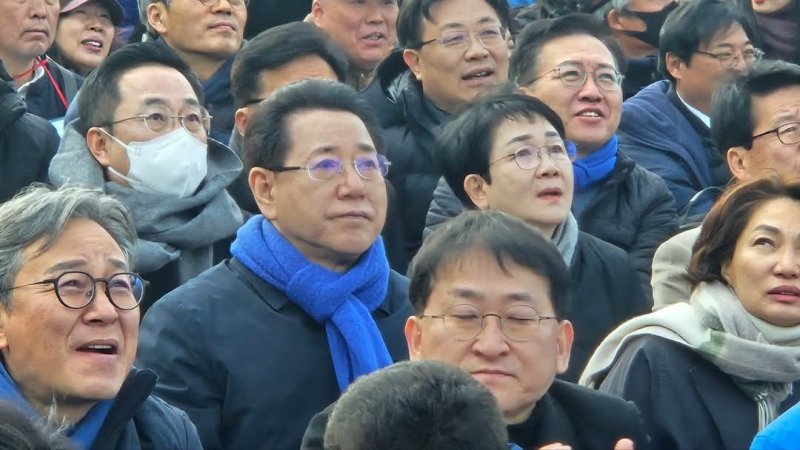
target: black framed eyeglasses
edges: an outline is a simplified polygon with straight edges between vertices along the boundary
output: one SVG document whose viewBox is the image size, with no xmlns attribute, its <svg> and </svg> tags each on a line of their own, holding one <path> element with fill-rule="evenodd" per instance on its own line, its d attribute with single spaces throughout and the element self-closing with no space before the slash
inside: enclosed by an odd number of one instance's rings
<svg viewBox="0 0 800 450">
<path fill-rule="evenodd" d="M 325 157 L 313 160 L 306 165 L 294 166 L 278 166 L 266 167 L 266 169 L 277 172 L 300 170 L 306 170 L 310 178 L 320 181 L 325 181 L 330 180 L 344 173 L 346 163 L 339 158 L 333 157 Z M 357 174 L 364 179 L 371 180 L 385 177 L 388 173 L 391 164 L 385 156 L 380 154 L 376 154 L 372 156 L 357 157 L 352 160 L 352 164 Z"/>
<path fill-rule="evenodd" d="M 37 285 L 52 284 L 59 302 L 66 307 L 72 309 L 81 309 L 87 307 L 96 297 L 96 282 L 103 282 L 105 286 L 105 294 L 114 307 L 121 310 L 132 310 L 138 307 L 143 298 L 146 283 L 138 274 L 130 272 L 117 273 L 107 278 L 95 278 L 86 272 L 78 271 L 69 271 L 61 274 L 57 277 L 10 288 L 12 290 Z"/>
<path fill-rule="evenodd" d="M 780 126 L 751 137 L 751 141 L 752 141 L 760 137 L 774 133 L 782 144 L 789 145 L 800 142 L 800 122 L 791 122 L 780 125 Z"/>
<path fill-rule="evenodd" d="M 212 7 L 216 5 L 221 1 L 227 1 L 233 10 L 242 10 L 246 8 L 249 4 L 249 0 L 199 0 L 203 5 L 208 7 Z"/>
<path fill-rule="evenodd" d="M 761 59 L 764 53 L 762 50 L 755 48 L 747 48 L 739 52 L 733 52 L 713 53 L 697 50 L 693 53 L 701 54 L 716 59 L 723 68 L 729 69 L 734 68 L 740 57 L 744 61 L 746 65 L 751 66 Z"/>
<path fill-rule="evenodd" d="M 472 305 L 460 304 L 448 308 L 444 314 L 434 315 L 419 315 L 420 318 L 442 319 L 445 330 L 454 338 L 463 341 L 475 339 L 483 330 L 486 317 L 495 317 L 499 319 L 502 332 L 508 338 L 513 341 L 529 341 L 536 337 L 541 320 L 559 320 L 554 316 L 541 316 L 532 306 L 522 305 L 512 306 L 505 310 L 503 315 L 493 313 L 485 314 L 478 308 Z"/>
<path fill-rule="evenodd" d="M 620 90 L 624 77 L 621 73 L 610 67 L 601 67 L 594 71 L 587 71 L 585 67 L 581 64 L 569 62 L 565 62 L 521 85 L 526 86 L 550 74 L 555 73 L 555 78 L 558 78 L 565 86 L 573 88 L 579 88 L 584 85 L 589 75 L 591 75 L 596 85 L 601 89 L 607 91 L 615 91 Z"/>
<path fill-rule="evenodd" d="M 540 147 L 523 147 L 513 153 L 507 155 L 490 162 L 490 166 L 505 159 L 512 158 L 519 168 L 525 170 L 531 170 L 536 169 L 544 158 L 543 153 L 554 163 L 558 165 L 564 165 L 570 163 L 570 157 L 565 147 L 561 144 L 554 144 Z"/>
<path fill-rule="evenodd" d="M 470 45 L 473 35 L 484 48 L 492 48 L 506 43 L 506 31 L 504 27 L 497 25 L 473 32 L 459 30 L 447 31 L 443 32 L 440 37 L 435 38 L 421 42 L 415 48 L 420 49 L 424 46 L 436 42 L 438 42 L 443 49 L 456 51 L 461 50 L 465 50 Z"/>
</svg>

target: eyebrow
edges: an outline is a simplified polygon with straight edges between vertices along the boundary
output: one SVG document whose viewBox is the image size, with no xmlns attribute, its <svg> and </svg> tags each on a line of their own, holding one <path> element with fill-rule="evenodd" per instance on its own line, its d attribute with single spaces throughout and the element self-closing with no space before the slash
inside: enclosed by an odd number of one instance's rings
<svg viewBox="0 0 800 450">
<path fill-rule="evenodd" d="M 67 261 L 60 262 L 45 270 L 45 274 L 54 274 L 72 270 L 82 269 L 86 267 L 86 260 L 69 260 Z M 127 263 L 116 258 L 107 258 L 107 262 L 115 268 L 123 271 L 127 271 L 128 267 Z"/>
<path fill-rule="evenodd" d="M 162 98 L 149 98 L 144 100 L 144 106 L 153 106 L 153 105 L 169 107 L 169 103 Z M 193 106 L 200 106 L 199 102 L 196 98 L 190 97 L 185 97 L 183 100 L 185 105 L 186 104 Z"/>
<path fill-rule="evenodd" d="M 331 153 L 340 147 L 333 145 L 322 145 L 313 149 L 310 156 L 321 154 Z M 377 151 L 374 146 L 367 143 L 356 143 L 356 148 L 362 152 L 369 153 L 376 153 Z"/>
<path fill-rule="evenodd" d="M 534 136 L 531 134 L 525 134 L 521 135 L 518 135 L 506 142 L 505 146 L 510 146 L 517 143 L 529 141 L 534 140 Z M 560 136 L 557 132 L 549 130 L 545 132 L 545 138 L 560 138 Z"/>
<path fill-rule="evenodd" d="M 796 113 L 787 111 L 782 111 L 779 115 L 774 117 L 770 122 L 771 126 L 775 128 L 787 123 L 798 122 L 797 118 Z"/>
<path fill-rule="evenodd" d="M 577 60 L 565 60 L 558 64 L 557 63 L 557 67 L 567 64 L 578 65 L 582 67 L 585 66 L 584 62 Z M 617 70 L 616 65 L 602 62 L 595 65 L 599 68 L 609 68 L 616 71 Z"/>
<path fill-rule="evenodd" d="M 453 288 L 447 292 L 448 296 L 456 298 L 472 299 L 477 300 L 483 300 L 487 297 L 481 292 L 466 288 Z M 513 292 L 515 293 L 504 294 L 502 298 L 507 301 L 511 302 L 518 301 L 532 302 L 534 300 L 534 296 L 526 292 Z"/>
<path fill-rule="evenodd" d="M 444 24 L 439 27 L 440 30 L 454 29 L 458 29 L 467 28 L 466 24 L 455 22 L 449 22 Z M 477 21 L 476 24 L 481 25 L 489 23 L 494 23 L 500 25 L 498 20 L 490 16 L 485 16 Z"/>
</svg>

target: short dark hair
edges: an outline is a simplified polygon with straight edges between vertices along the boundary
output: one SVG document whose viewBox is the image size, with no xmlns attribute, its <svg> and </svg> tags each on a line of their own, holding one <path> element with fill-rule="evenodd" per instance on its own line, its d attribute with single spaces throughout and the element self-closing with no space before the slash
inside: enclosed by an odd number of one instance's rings
<svg viewBox="0 0 800 450">
<path fill-rule="evenodd" d="M 717 281 L 725 283 L 722 273 L 722 266 L 732 259 L 737 241 L 749 222 L 755 210 L 770 200 L 785 198 L 800 202 L 800 182 L 784 183 L 774 174 L 734 185 L 717 201 L 704 219 L 700 233 L 694 245 L 688 272 L 689 279 L 695 285 L 701 282 Z"/>
<path fill-rule="evenodd" d="M 659 44 L 659 67 L 663 74 L 674 83 L 674 79 L 667 69 L 666 64 L 666 53 L 672 53 L 689 66 L 692 55 L 702 46 L 709 43 L 719 32 L 727 30 L 735 24 L 739 24 L 744 30 L 748 37 L 752 39 L 753 35 L 752 29 L 743 12 L 727 0 L 693 0 L 680 2 L 678 7 L 669 14 L 660 31 Z"/>
<path fill-rule="evenodd" d="M 350 87 L 341 83 L 325 80 L 309 79 L 280 88 L 271 98 L 263 102 L 249 119 L 244 138 L 244 161 L 247 172 L 254 167 L 266 168 L 283 165 L 291 140 L 286 125 L 289 118 L 297 113 L 315 109 L 350 112 L 357 116 L 364 124 L 378 152 L 383 154 L 383 149 L 379 125 L 372 111 L 366 102 Z"/>
<path fill-rule="evenodd" d="M 302 22 L 291 22 L 263 31 L 247 43 L 235 56 L 231 74 L 231 90 L 237 106 L 241 107 L 256 101 L 261 89 L 261 76 L 264 71 L 276 69 L 304 56 L 316 55 L 327 63 L 340 81 L 346 80 L 348 68 L 347 58 L 343 50 L 313 24 Z"/>
<path fill-rule="evenodd" d="M 427 239 L 411 263 L 408 275 L 410 279 L 409 298 L 417 316 L 423 314 L 437 278 L 443 271 L 469 256 L 483 252 L 494 257 L 502 270 L 508 274 L 507 265 L 509 261 L 537 273 L 546 280 L 555 315 L 561 320 L 569 314 L 570 304 L 570 274 L 565 262 L 551 241 L 545 237 L 535 228 L 521 220 L 496 210 L 466 211 L 436 229 Z"/>
<path fill-rule="evenodd" d="M 121 99 L 119 88 L 119 81 L 123 75 L 132 70 L 140 67 L 153 65 L 173 68 L 187 79 L 199 101 L 202 105 L 204 99 L 201 85 L 197 77 L 186 62 L 171 49 L 165 45 L 154 42 L 145 42 L 127 45 L 114 52 L 89 75 L 82 87 L 78 98 L 79 120 L 78 131 L 84 136 L 90 127 L 109 125 L 113 120 L 113 115 L 120 103 Z"/>
<path fill-rule="evenodd" d="M 442 0 L 403 0 L 400 6 L 397 22 L 397 33 L 398 41 L 401 47 L 409 49 L 419 48 L 422 38 L 423 20 L 434 21 L 430 11 L 432 6 Z M 496 13 L 501 24 L 504 28 L 509 29 L 511 18 L 511 14 L 510 9 L 506 0 L 484 0 Z"/>
<path fill-rule="evenodd" d="M 565 129 L 559 116 L 549 107 L 537 98 L 519 93 L 505 93 L 484 99 L 471 106 L 457 118 L 446 125 L 440 134 L 437 143 L 437 152 L 444 177 L 455 194 L 464 206 L 471 209 L 475 206 L 463 187 L 464 178 L 471 174 L 480 175 L 487 183 L 491 183 L 489 168 L 491 153 L 496 129 L 506 120 L 529 120 L 540 117 L 552 124 L 563 140 L 565 136 Z"/>
<path fill-rule="evenodd" d="M 739 146 L 750 149 L 752 145 L 752 140 L 756 119 L 753 115 L 752 106 L 752 98 L 767 95 L 784 88 L 796 86 L 800 86 L 800 66 L 780 60 L 763 60 L 756 63 L 752 69 L 737 76 L 730 82 L 717 88 L 712 98 L 711 115 L 711 132 L 717 147 L 724 155 L 730 148 Z"/>
<path fill-rule="evenodd" d="M 598 17 L 586 13 L 572 13 L 560 17 L 535 21 L 524 27 L 517 36 L 514 49 L 509 60 L 509 79 L 521 86 L 529 85 L 538 73 L 538 56 L 544 45 L 553 40 L 564 37 L 578 35 L 585 35 L 593 37 L 599 40 L 608 48 L 614 59 L 619 72 L 624 74 L 627 69 L 627 61 L 621 48 L 609 30 Z"/>
<path fill-rule="evenodd" d="M 356 380 L 336 403 L 328 421 L 324 439 L 326 450 L 433 450 L 448 449 L 471 450 L 507 450 L 508 436 L 502 414 L 493 395 L 469 374 L 454 366 L 435 360 L 400 362 Z"/>
</svg>

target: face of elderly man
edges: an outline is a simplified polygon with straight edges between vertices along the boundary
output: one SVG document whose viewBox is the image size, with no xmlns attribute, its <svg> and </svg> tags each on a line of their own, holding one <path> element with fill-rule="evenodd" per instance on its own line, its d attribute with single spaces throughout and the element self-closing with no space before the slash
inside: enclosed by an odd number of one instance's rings
<svg viewBox="0 0 800 450">
<path fill-rule="evenodd" d="M 115 274 L 129 271 L 127 260 L 120 247 L 106 230 L 95 222 L 87 219 L 72 219 L 54 244 L 42 253 L 42 240 L 36 241 L 24 250 L 22 267 L 14 278 L 10 298 L 11 308 L 0 306 L 0 347 L 4 365 L 29 403 L 41 413 L 46 414 L 53 403 L 57 404 L 58 414 L 72 424 L 84 416 L 95 402 L 115 397 L 133 364 L 137 346 L 139 310 L 118 310 L 108 299 L 104 283 L 98 282 L 94 299 L 83 309 L 70 309 L 60 303 L 52 284 L 28 284 L 55 278 L 67 271 L 84 271 L 94 278 L 108 278 Z"/>
<path fill-rule="evenodd" d="M 16 71 L 20 71 L 30 69 L 30 63 L 34 57 L 41 55 L 51 46 L 55 38 L 57 21 L 60 8 L 58 0 L 0 0 L 0 55 L 6 67 L 12 75 L 17 75 Z M 20 64 L 27 64 L 27 67 L 19 67 Z"/>
<path fill-rule="evenodd" d="M 494 255 L 485 250 L 476 250 L 439 269 L 423 314 L 408 319 L 405 329 L 411 360 L 433 359 L 443 361 L 462 368 L 485 386 L 495 397 L 507 423 L 511 424 L 523 422 L 529 417 L 536 403 L 549 389 L 556 375 L 567 370 L 573 335 L 572 326 L 569 321 L 552 319 L 555 315 L 548 279 L 528 268 L 506 259 L 502 268 Z M 475 314 L 485 316 L 482 331 L 471 339 L 458 338 L 451 329 L 447 329 L 441 315 L 471 317 Z M 526 308 L 533 308 L 542 319 L 532 334 L 523 340 L 510 338 L 507 334 L 515 317 L 529 317 Z M 501 327 L 501 321 L 493 315 L 512 319 Z"/>
<path fill-rule="evenodd" d="M 286 119 L 285 128 L 289 147 L 282 166 L 327 166 L 340 160 L 343 166 L 343 173 L 326 180 L 312 179 L 308 170 L 276 172 L 261 168 L 254 168 L 250 175 L 252 187 L 254 177 L 263 177 L 254 193 L 263 215 L 272 222 L 285 238 L 311 261 L 337 271 L 346 270 L 374 243 L 384 224 L 387 205 L 387 194 L 384 178 L 378 174 L 368 179 L 358 175 L 353 162 L 359 160 L 375 160 L 378 156 L 370 134 L 361 119 L 353 113 L 339 110 L 313 109 L 297 111 Z"/>
</svg>

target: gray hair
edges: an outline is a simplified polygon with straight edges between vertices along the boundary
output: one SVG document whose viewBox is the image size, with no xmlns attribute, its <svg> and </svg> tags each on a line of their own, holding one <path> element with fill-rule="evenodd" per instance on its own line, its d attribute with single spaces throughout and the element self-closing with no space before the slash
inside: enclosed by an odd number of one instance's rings
<svg viewBox="0 0 800 450">
<path fill-rule="evenodd" d="M 157 3 L 159 2 L 164 4 L 168 10 L 170 6 L 171 0 L 137 0 L 138 4 L 138 9 L 140 21 L 146 28 L 148 32 L 158 37 L 158 32 L 152 28 L 152 27 L 149 23 L 148 18 L 147 9 L 150 4 Z"/>
<path fill-rule="evenodd" d="M 67 186 L 56 189 L 40 184 L 35 184 L 25 189 L 12 199 L 0 205 L 0 303 L 7 309 L 11 308 L 10 290 L 14 279 L 25 262 L 25 250 L 36 241 L 43 240 L 41 247 L 37 251 L 36 256 L 40 255 L 48 250 L 62 234 L 72 219 L 88 219 L 94 221 L 106 230 L 120 247 L 127 260 L 131 261 L 134 255 L 137 238 L 132 218 L 126 207 L 119 201 L 96 190 L 83 187 Z"/>
</svg>

